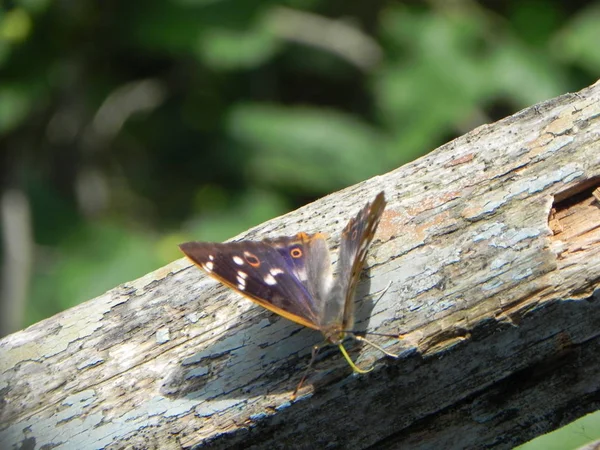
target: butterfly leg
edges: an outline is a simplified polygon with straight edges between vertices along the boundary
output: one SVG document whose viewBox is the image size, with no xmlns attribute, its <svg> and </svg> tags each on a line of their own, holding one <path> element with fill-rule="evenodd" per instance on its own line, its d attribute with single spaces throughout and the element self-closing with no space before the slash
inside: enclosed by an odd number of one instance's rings
<svg viewBox="0 0 600 450">
<path fill-rule="evenodd" d="M 379 350 L 383 353 L 393 358 L 397 358 L 400 356 L 387 351 L 385 349 L 378 345 L 368 340 L 364 337 L 362 336 L 354 335 L 354 338 L 359 341 L 367 344 Z"/>
<path fill-rule="evenodd" d="M 313 364 L 320 350 L 326 343 L 313 346 L 310 362 L 305 370 L 303 375 L 299 383 L 291 396 L 291 400 L 294 401 L 296 398 L 298 392 L 304 383 Z"/>
</svg>

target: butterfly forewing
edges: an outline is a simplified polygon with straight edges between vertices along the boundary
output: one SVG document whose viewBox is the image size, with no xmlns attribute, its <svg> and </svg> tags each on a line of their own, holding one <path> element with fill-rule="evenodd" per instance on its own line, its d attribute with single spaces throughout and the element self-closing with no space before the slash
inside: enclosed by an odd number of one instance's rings
<svg viewBox="0 0 600 450">
<path fill-rule="evenodd" d="M 377 195 L 372 203 L 368 204 L 352 219 L 348 223 L 342 232 L 338 261 L 337 278 L 341 299 L 337 300 L 343 302 L 343 310 L 342 329 L 347 330 L 353 328 L 354 316 L 354 294 L 366 257 L 368 249 L 373 238 L 386 204 L 383 191 Z"/>
<path fill-rule="evenodd" d="M 305 264 L 307 251 L 302 237 L 311 238 L 301 232 L 298 236 L 277 238 L 273 240 L 220 243 L 189 242 L 179 245 L 183 252 L 196 264 L 211 276 L 246 297 L 262 306 L 298 323 L 319 330 L 320 307 L 307 286 L 307 275 Z"/>
</svg>

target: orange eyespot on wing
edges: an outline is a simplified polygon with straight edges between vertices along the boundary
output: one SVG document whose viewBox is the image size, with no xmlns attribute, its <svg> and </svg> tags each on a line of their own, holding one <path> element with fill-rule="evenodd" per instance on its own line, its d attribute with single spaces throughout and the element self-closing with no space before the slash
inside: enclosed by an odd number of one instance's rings
<svg viewBox="0 0 600 450">
<path fill-rule="evenodd" d="M 247 251 L 244 251 L 243 255 L 247 263 L 256 268 L 260 266 L 260 261 L 258 257 L 254 254 L 251 253 Z"/>
</svg>

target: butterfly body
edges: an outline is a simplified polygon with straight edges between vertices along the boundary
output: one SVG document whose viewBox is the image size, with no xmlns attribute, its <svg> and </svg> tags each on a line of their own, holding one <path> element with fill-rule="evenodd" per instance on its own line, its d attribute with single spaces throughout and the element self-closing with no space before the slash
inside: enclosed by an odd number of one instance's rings
<svg viewBox="0 0 600 450">
<path fill-rule="evenodd" d="M 222 243 L 190 242 L 179 245 L 181 250 L 197 265 L 207 273 L 235 291 L 266 308 L 295 322 L 322 332 L 327 342 L 338 345 L 353 368 L 360 371 L 352 362 L 341 344 L 354 324 L 354 295 L 367 252 L 386 204 L 383 191 L 348 222 L 342 233 L 336 272 L 334 276 L 326 239 L 322 233 L 313 234 L 299 233 L 295 236 L 253 241 Z"/>
</svg>

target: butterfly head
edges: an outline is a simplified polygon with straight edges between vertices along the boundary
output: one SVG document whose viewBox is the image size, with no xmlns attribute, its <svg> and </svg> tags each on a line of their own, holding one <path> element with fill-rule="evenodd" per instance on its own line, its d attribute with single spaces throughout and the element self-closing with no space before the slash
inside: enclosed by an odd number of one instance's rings
<svg viewBox="0 0 600 450">
<path fill-rule="evenodd" d="M 324 336 L 326 341 L 331 344 L 336 345 L 341 344 L 346 337 L 346 332 L 342 328 L 340 324 L 332 324 L 324 327 L 320 330 Z"/>
</svg>

